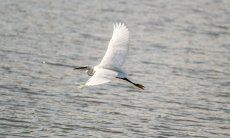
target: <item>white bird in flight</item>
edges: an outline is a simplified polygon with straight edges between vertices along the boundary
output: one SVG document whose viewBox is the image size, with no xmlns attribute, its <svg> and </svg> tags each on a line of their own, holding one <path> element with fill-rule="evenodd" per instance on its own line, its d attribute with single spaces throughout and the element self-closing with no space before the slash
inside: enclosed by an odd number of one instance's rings
<svg viewBox="0 0 230 138">
<path fill-rule="evenodd" d="M 115 23 L 113 33 L 106 52 L 100 64 L 93 67 L 89 66 L 85 66 L 74 68 L 75 69 L 86 70 L 87 74 L 92 77 L 88 80 L 84 86 L 90 86 L 102 84 L 107 83 L 116 78 L 124 80 L 132 84 L 141 89 L 144 89 L 144 86 L 140 84 L 135 83 L 131 81 L 127 78 L 127 73 L 122 69 L 122 65 L 124 64 L 128 51 L 129 47 L 128 46 L 129 36 L 129 32 L 127 27 L 122 23 Z"/>
</svg>

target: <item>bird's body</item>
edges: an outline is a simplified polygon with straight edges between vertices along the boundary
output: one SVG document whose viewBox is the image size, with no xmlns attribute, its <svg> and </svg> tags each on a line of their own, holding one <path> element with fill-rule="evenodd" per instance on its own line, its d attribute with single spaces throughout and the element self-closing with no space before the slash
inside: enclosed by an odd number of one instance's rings
<svg viewBox="0 0 230 138">
<path fill-rule="evenodd" d="M 109 43 L 108 48 L 100 64 L 94 67 L 87 66 L 76 68 L 74 69 L 82 69 L 86 70 L 87 74 L 92 77 L 86 82 L 85 86 L 90 86 L 97 85 L 109 82 L 114 79 L 116 78 L 125 80 L 129 82 L 142 89 L 144 89 L 144 85 L 134 83 L 127 79 L 127 74 L 122 68 L 123 65 L 125 61 L 128 51 L 129 47 L 128 46 L 129 36 L 129 32 L 127 28 L 124 24 L 120 23 L 116 24 L 114 24 L 114 29 L 112 37 Z"/>
</svg>

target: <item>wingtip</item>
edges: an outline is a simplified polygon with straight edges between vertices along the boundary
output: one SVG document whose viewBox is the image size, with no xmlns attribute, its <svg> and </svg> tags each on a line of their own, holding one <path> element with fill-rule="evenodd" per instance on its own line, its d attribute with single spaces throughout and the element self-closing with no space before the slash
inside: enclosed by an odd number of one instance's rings
<svg viewBox="0 0 230 138">
<path fill-rule="evenodd" d="M 78 89 L 82 89 L 87 86 L 85 85 L 80 85 L 79 87 L 78 85 Z"/>
<path fill-rule="evenodd" d="M 120 22 L 116 22 L 114 23 L 113 24 L 114 30 L 119 28 L 123 29 L 127 29 L 128 31 L 128 29 L 125 24 L 125 23 Z"/>
<path fill-rule="evenodd" d="M 113 23 L 114 31 L 116 29 L 117 25 L 116 23 Z"/>
</svg>

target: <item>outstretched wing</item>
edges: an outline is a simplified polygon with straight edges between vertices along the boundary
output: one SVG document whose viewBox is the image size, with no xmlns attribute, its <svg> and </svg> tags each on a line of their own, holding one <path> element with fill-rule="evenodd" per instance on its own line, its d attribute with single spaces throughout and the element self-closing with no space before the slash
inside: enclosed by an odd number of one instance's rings
<svg viewBox="0 0 230 138">
<path fill-rule="evenodd" d="M 118 73 L 112 70 L 111 70 L 100 68 L 101 69 L 97 69 L 93 76 L 89 79 L 85 85 L 88 86 L 97 85 L 109 82 L 116 77 Z"/>
<path fill-rule="evenodd" d="M 126 26 L 122 23 L 116 23 L 118 24 L 114 24 L 114 29 L 112 37 L 110 41 L 106 52 L 100 64 L 99 65 L 105 68 L 113 69 L 114 68 L 118 68 L 118 69 L 124 64 L 128 51 L 128 50 L 129 32 Z"/>
</svg>

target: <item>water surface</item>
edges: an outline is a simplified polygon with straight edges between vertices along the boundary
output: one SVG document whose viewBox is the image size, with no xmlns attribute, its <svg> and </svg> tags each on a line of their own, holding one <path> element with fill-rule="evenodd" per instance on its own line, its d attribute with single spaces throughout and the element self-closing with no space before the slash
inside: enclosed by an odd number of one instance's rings
<svg viewBox="0 0 230 138">
<path fill-rule="evenodd" d="M 148 0 L 143 1 L 133 0 L 104 1 L 52 0 L 11 1 L 1 0 L 0 9 L 0 72 L 1 76 L 0 83 L 0 137 L 160 137 L 180 137 L 221 138 L 230 137 L 230 13 L 230 2 L 226 0 L 202 0 L 184 1 L 176 0 L 172 1 Z M 145 85 L 146 89 L 142 91 L 125 82 L 116 81 L 103 85 L 81 89 L 76 88 L 90 78 L 83 72 L 74 71 L 71 67 L 88 64 L 95 65 L 99 63 L 104 54 L 111 36 L 114 22 L 125 22 L 130 31 L 130 51 L 125 67 L 131 80 Z M 42 64 L 43 60 L 51 64 Z"/>
</svg>

